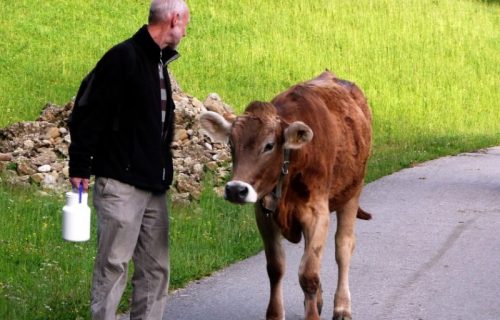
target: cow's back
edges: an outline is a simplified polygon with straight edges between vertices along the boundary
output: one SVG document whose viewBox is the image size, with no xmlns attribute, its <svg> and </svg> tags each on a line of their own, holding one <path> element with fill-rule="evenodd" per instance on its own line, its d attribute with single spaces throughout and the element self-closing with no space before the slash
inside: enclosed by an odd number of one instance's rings
<svg viewBox="0 0 500 320">
<path fill-rule="evenodd" d="M 311 143 L 296 153 L 290 165 L 296 164 L 296 169 L 301 171 L 303 182 L 322 197 L 326 193 L 330 201 L 330 210 L 334 210 L 339 205 L 343 204 L 355 195 L 362 186 L 366 164 L 370 152 L 371 142 L 371 113 L 364 95 L 360 89 L 353 83 L 339 79 L 329 72 L 325 72 L 316 78 L 293 87 L 274 98 L 272 102 L 276 107 L 281 118 L 288 122 L 302 121 L 312 128 L 314 137 Z"/>
</svg>

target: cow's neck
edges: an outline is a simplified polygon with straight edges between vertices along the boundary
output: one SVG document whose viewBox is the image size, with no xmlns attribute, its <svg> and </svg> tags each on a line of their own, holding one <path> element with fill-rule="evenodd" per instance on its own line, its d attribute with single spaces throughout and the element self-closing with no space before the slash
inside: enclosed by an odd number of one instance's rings
<svg viewBox="0 0 500 320">
<path fill-rule="evenodd" d="M 283 162 L 281 169 L 280 176 L 277 184 L 273 191 L 267 195 L 262 198 L 261 204 L 267 217 L 274 215 L 278 207 L 282 194 L 282 190 L 285 177 L 288 173 L 288 169 L 290 161 L 290 149 L 284 149 L 284 153 Z"/>
</svg>

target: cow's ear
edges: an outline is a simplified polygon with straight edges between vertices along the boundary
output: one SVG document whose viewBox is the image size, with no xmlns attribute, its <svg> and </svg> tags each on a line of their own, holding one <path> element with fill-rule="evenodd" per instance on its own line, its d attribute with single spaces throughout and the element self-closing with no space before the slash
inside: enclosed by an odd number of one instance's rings
<svg viewBox="0 0 500 320">
<path fill-rule="evenodd" d="M 202 132 L 208 136 L 214 142 L 227 143 L 232 123 L 227 120 L 219 114 L 215 112 L 210 111 L 206 111 L 201 114 L 199 119 L 201 124 Z"/>
<path fill-rule="evenodd" d="M 313 136 L 313 132 L 311 128 L 304 123 L 299 121 L 297 121 L 292 123 L 286 128 L 284 132 L 285 140 L 284 148 L 289 149 L 299 149 L 312 140 Z"/>
</svg>

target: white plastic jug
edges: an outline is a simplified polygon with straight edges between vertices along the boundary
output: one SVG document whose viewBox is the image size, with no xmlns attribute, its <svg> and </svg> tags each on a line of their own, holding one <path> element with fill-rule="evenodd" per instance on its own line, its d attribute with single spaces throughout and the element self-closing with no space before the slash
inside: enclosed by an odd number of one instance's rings
<svg viewBox="0 0 500 320">
<path fill-rule="evenodd" d="M 79 192 L 70 191 L 66 193 L 66 204 L 63 208 L 62 227 L 62 238 L 68 241 L 80 242 L 89 240 L 90 238 L 91 215 L 89 206 L 87 204 L 88 194 L 83 192 L 81 186 Z"/>
</svg>

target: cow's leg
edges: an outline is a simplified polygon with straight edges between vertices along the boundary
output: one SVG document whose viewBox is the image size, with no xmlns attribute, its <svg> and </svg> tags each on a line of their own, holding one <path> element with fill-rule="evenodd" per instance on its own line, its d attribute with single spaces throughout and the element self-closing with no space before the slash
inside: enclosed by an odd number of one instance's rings
<svg viewBox="0 0 500 320">
<path fill-rule="evenodd" d="M 305 246 L 304 254 L 302 258 L 299 270 L 299 281 L 305 296 L 305 320 L 315 320 L 320 319 L 320 315 L 322 304 L 322 296 L 320 278 L 321 261 L 328 232 L 329 222 L 330 221 L 328 206 L 317 206 L 303 215 L 302 225 L 304 234 Z"/>
<path fill-rule="evenodd" d="M 354 230 L 357 212 L 359 205 L 359 197 L 356 196 L 345 204 L 343 207 L 337 210 L 337 229 L 335 237 L 335 248 L 336 246 L 335 256 L 338 267 L 338 282 L 334 300 L 334 320 L 341 319 L 351 319 L 351 302 L 349 286 L 349 271 L 351 258 L 355 245 L 355 237 Z"/>
<path fill-rule="evenodd" d="M 270 297 L 266 315 L 266 320 L 284 320 L 285 316 L 283 304 L 282 281 L 285 271 L 285 263 L 286 265 L 285 254 L 281 242 L 281 234 L 279 228 L 274 222 L 272 217 L 267 217 L 262 211 L 259 205 L 256 205 L 256 209 L 255 212 L 257 225 L 263 239 L 264 247 L 267 263 L 267 271 L 270 282 Z"/>
</svg>

